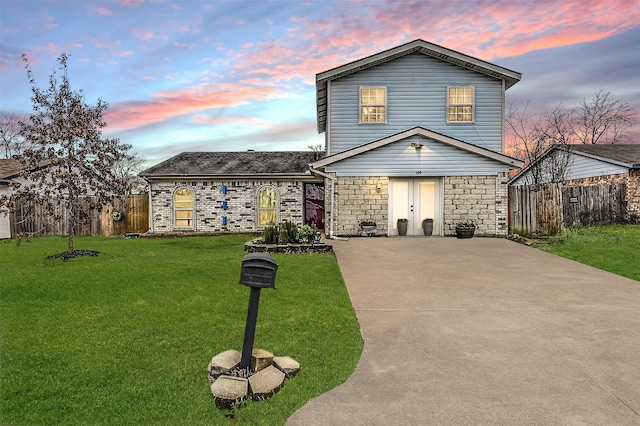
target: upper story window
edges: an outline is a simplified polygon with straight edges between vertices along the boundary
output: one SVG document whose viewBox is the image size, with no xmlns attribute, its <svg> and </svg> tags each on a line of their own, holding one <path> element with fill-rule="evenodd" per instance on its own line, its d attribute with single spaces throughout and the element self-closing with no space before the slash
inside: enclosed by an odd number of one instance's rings
<svg viewBox="0 0 640 426">
<path fill-rule="evenodd" d="M 267 186 L 260 189 L 258 193 L 258 209 L 259 213 L 258 222 L 258 226 L 266 226 L 277 223 L 277 195 L 276 190 L 272 187 Z"/>
<path fill-rule="evenodd" d="M 474 86 L 453 86 L 451 87 L 447 87 L 447 123 L 474 123 Z"/>
<path fill-rule="evenodd" d="M 193 193 L 189 188 L 181 187 L 176 190 L 174 194 L 174 221 L 175 227 L 193 227 Z"/>
<path fill-rule="evenodd" d="M 386 95 L 386 87 L 360 87 L 360 123 L 386 123 L 386 104 L 387 100 Z"/>
</svg>

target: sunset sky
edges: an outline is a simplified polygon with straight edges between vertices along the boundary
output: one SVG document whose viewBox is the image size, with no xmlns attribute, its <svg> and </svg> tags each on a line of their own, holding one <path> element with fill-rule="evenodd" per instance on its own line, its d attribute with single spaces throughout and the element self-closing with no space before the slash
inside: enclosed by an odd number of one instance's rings
<svg viewBox="0 0 640 426">
<path fill-rule="evenodd" d="M 124 0 L 118 1 L 0 0 L 0 112 L 22 116 L 31 112 L 30 89 L 21 56 L 26 53 L 39 86 L 44 89 L 61 53 L 70 53 L 68 73 L 73 90 L 83 90 L 87 102 L 94 103 L 99 97 L 110 104 L 104 136 L 120 138 L 121 142 L 131 144 L 149 166 L 184 151 L 301 150 L 324 142 L 324 135 L 316 133 L 315 74 L 418 38 L 486 60 L 522 73 L 522 81 L 507 91 L 507 102 L 522 105 L 530 100 L 530 109 L 544 110 L 560 103 L 571 107 L 600 89 L 640 107 L 640 2 L 636 0 L 492 0 L 482 1 L 460 0 L 337 0 L 204 1 Z"/>
</svg>

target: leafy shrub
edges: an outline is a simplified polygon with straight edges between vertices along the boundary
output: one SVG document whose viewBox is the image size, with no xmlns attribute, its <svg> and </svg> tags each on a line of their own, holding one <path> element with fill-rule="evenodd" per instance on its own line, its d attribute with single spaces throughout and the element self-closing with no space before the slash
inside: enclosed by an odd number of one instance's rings
<svg viewBox="0 0 640 426">
<path fill-rule="evenodd" d="M 303 225 L 300 229 L 298 229 L 296 240 L 310 242 L 312 241 L 314 236 L 317 231 L 317 229 L 314 224 L 314 226 L 307 225 Z"/>
<path fill-rule="evenodd" d="M 278 238 L 279 234 L 278 226 L 274 224 L 271 224 L 264 228 L 262 235 L 263 237 L 263 241 L 268 244 L 275 244 L 278 242 Z"/>
</svg>

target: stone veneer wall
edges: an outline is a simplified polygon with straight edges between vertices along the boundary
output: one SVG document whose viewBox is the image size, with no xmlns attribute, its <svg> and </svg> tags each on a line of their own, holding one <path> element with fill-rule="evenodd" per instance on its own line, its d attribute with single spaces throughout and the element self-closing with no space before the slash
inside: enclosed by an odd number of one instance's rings
<svg viewBox="0 0 640 426">
<path fill-rule="evenodd" d="M 640 170 L 632 170 L 628 173 L 607 175 L 577 179 L 566 181 L 564 185 L 568 187 L 583 186 L 590 186 L 606 184 L 626 184 L 625 202 L 627 203 L 627 213 L 624 221 L 631 223 L 640 223 Z"/>
<path fill-rule="evenodd" d="M 508 179 L 506 171 L 493 176 L 460 176 L 444 178 L 444 235 L 455 235 L 455 223 L 471 218 L 477 225 L 477 235 L 508 235 Z M 363 220 L 372 220 L 376 222 L 379 235 L 388 235 L 389 194 L 388 190 L 389 178 L 380 176 L 368 177 L 338 177 L 335 182 L 336 200 L 337 205 L 334 217 L 334 234 L 343 236 L 359 234 L 359 223 Z M 330 182 L 326 183 L 326 223 L 329 223 L 331 201 Z M 379 182 L 382 188 L 378 194 L 376 187 Z"/>
<path fill-rule="evenodd" d="M 271 186 L 276 189 L 278 196 L 278 222 L 289 220 L 299 225 L 303 225 L 304 215 L 304 182 L 291 180 L 233 180 L 191 179 L 187 181 L 180 180 L 156 182 L 151 183 L 152 213 L 153 230 L 158 233 L 167 232 L 197 232 L 230 233 L 257 232 L 263 228 L 258 225 L 258 190 L 265 186 Z M 193 227 L 187 228 L 174 228 L 173 223 L 173 194 L 178 187 L 187 187 L 194 191 L 194 202 Z M 227 194 L 222 194 L 222 185 L 227 185 Z M 227 201 L 227 210 L 222 208 L 222 201 Z M 222 219 L 227 216 L 227 225 L 222 225 Z"/>
<path fill-rule="evenodd" d="M 369 177 L 338 177 L 335 181 L 336 212 L 334 214 L 334 234 L 343 236 L 354 235 L 359 235 L 359 223 L 364 220 L 372 220 L 376 222 L 378 235 L 386 235 L 388 231 L 388 177 L 371 176 Z M 331 205 L 330 182 L 326 182 L 325 187 L 326 200 L 325 204 L 326 208 L 325 223 L 330 227 L 330 209 Z M 378 183 L 380 183 L 380 192 L 376 191 Z"/>
<path fill-rule="evenodd" d="M 507 173 L 501 172 L 496 176 L 460 176 L 444 178 L 444 235 L 455 235 L 455 224 L 465 220 L 472 220 L 477 224 L 476 235 L 482 235 L 491 236 L 508 234 L 508 196 Z"/>
</svg>

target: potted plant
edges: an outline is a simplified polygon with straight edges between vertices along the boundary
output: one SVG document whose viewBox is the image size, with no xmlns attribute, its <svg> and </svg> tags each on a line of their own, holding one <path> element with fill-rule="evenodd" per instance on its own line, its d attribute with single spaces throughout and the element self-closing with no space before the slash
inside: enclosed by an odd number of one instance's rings
<svg viewBox="0 0 640 426">
<path fill-rule="evenodd" d="M 401 218 L 397 219 L 397 226 L 398 232 L 400 236 L 406 236 L 407 232 L 408 223 L 408 219 L 404 218 Z"/>
<path fill-rule="evenodd" d="M 461 239 L 466 238 L 473 238 L 476 228 L 476 223 L 471 220 L 464 220 L 466 221 L 456 223 L 456 236 Z"/>
<path fill-rule="evenodd" d="M 422 221 L 422 225 L 423 231 L 425 236 L 431 236 L 433 232 L 433 223 L 434 219 L 430 218 L 427 218 Z"/>
<path fill-rule="evenodd" d="M 360 235 L 363 236 L 375 236 L 376 234 L 376 228 L 377 226 L 375 222 L 370 220 L 364 220 L 359 223 L 360 231 Z"/>
</svg>

